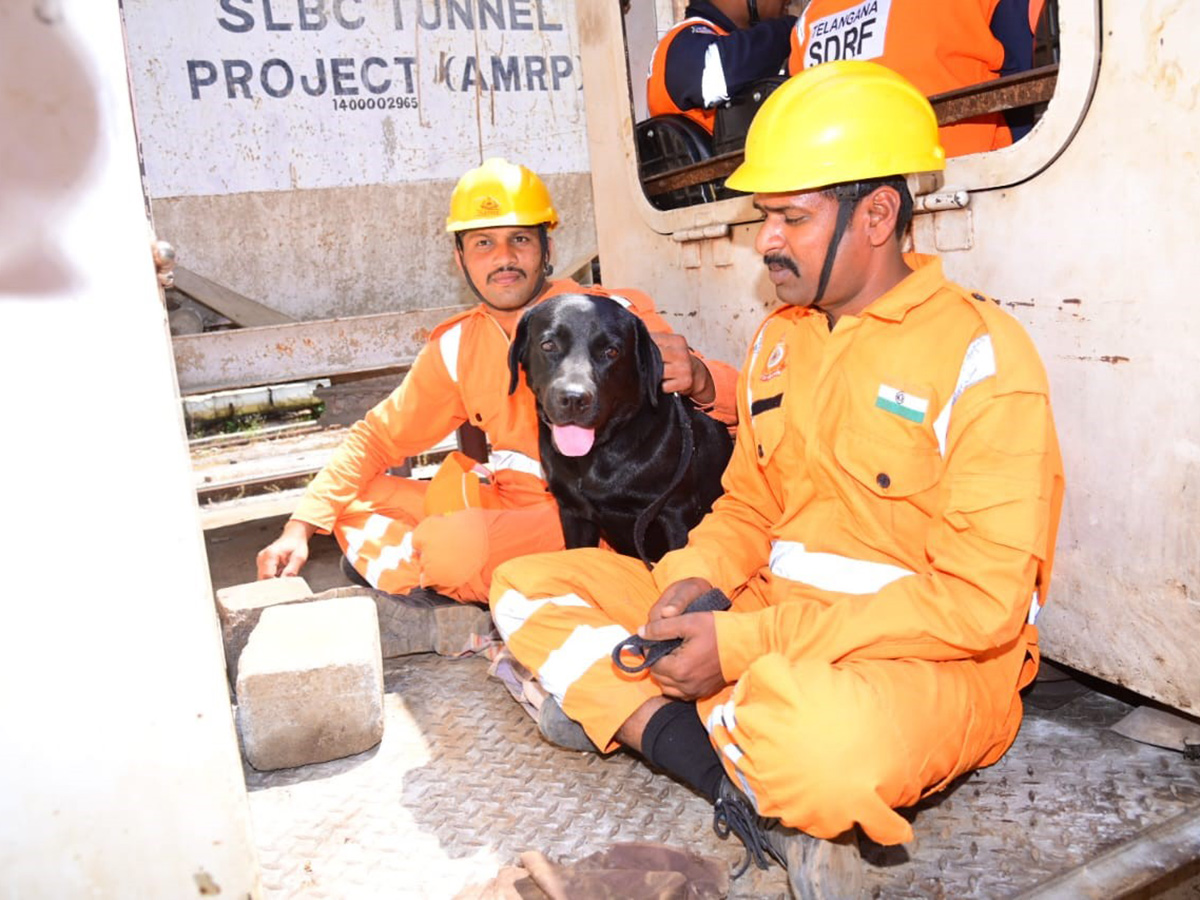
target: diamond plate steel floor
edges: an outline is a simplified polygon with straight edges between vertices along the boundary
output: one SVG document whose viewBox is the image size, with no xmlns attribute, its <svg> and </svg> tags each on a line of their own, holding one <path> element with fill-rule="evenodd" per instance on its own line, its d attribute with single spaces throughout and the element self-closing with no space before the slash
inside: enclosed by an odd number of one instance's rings
<svg viewBox="0 0 1200 900">
<path fill-rule="evenodd" d="M 623 752 L 606 758 L 560 750 L 540 740 L 534 724 L 487 671 L 483 659 L 450 660 L 426 654 L 385 661 L 385 735 L 379 747 L 355 757 L 296 769 L 262 773 L 245 769 L 266 898 L 450 898 L 467 886 L 485 882 L 525 850 L 538 849 L 554 859 L 574 860 L 619 841 L 653 840 L 683 846 L 736 863 L 743 854 L 735 840 L 721 841 L 712 833 L 710 804 Z M 864 847 L 871 895 L 881 898 L 998 898 L 1012 896 L 1200 802 L 1200 765 L 1174 753 L 1133 742 L 1106 729 L 1131 708 L 1104 694 L 1089 692 L 1054 711 L 1030 708 L 1016 745 L 999 764 L 960 780 L 950 790 L 910 811 L 917 837 L 907 848 Z M 786 877 L 778 867 L 764 873 L 753 869 L 733 885 L 730 897 L 787 897 Z"/>
</svg>

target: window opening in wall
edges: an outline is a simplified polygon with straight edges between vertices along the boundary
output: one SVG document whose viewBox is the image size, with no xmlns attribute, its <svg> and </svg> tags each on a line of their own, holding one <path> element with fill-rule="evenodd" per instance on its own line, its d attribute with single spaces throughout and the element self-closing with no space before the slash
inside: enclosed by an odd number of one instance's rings
<svg viewBox="0 0 1200 900">
<path fill-rule="evenodd" d="M 646 198 L 655 209 L 666 210 L 719 201 L 737 195 L 723 187 L 723 181 L 740 163 L 747 129 L 756 109 L 787 76 L 765 77 L 715 108 L 711 133 L 683 114 L 648 116 L 634 124 L 639 178 Z M 1015 142 L 1026 136 L 1045 111 L 1057 82 L 1059 50 L 1058 8 L 1054 0 L 1029 4 L 1001 2 L 1009 12 L 1016 6 L 1031 7 L 1037 16 L 1031 51 L 1010 55 L 998 78 L 931 95 L 930 99 L 942 127 L 987 115 L 1002 114 Z M 646 72 L 646 66 L 635 67 L 631 59 L 631 91 L 645 91 L 645 83 L 638 84 L 637 72 Z M 993 34 L 1002 28 L 999 12 L 992 22 Z M 1011 46 L 1013 36 L 996 35 Z M 1009 29 L 1021 21 L 1009 15 Z M 919 0 L 891 0 L 892 5 Z"/>
</svg>

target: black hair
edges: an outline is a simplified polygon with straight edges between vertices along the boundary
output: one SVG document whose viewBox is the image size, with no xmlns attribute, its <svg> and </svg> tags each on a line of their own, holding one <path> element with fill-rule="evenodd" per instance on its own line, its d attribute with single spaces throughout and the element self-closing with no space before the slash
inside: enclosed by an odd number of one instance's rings
<svg viewBox="0 0 1200 900">
<path fill-rule="evenodd" d="M 911 222 L 913 214 L 913 199 L 904 176 L 895 175 L 859 181 L 840 183 L 826 188 L 822 193 L 840 202 L 846 202 L 853 206 L 880 187 L 890 187 L 897 191 L 900 201 L 895 230 L 896 237 L 902 240 Z"/>
</svg>

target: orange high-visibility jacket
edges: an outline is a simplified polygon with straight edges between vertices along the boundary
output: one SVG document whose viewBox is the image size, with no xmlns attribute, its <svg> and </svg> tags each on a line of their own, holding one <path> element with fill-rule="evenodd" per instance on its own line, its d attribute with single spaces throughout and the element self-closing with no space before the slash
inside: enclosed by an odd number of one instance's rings
<svg viewBox="0 0 1200 900">
<path fill-rule="evenodd" d="M 857 316 L 842 316 L 831 332 L 823 313 L 787 306 L 768 317 L 755 338 L 738 386 L 739 424 L 735 452 L 724 478 L 725 494 L 690 535 L 688 545 L 663 557 L 653 573 L 660 589 L 681 578 L 702 576 L 731 595 L 755 578 L 766 582 L 767 607 L 715 614 L 719 657 L 726 680 L 737 680 L 753 660 L 774 651 L 791 660 L 899 659 L 950 660 L 981 658 L 1000 650 L 1029 652 L 1020 681 L 1028 684 L 1036 670 L 1036 611 L 1046 600 L 1063 489 L 1063 474 L 1044 369 L 1023 328 L 991 300 L 946 281 L 937 257 L 906 256 L 915 272 Z"/>
<path fill-rule="evenodd" d="M 515 394 L 509 395 L 508 351 L 511 339 L 481 303 L 440 323 L 398 388 L 354 425 L 327 465 L 310 484 L 292 517 L 328 533 L 345 507 L 371 479 L 405 459 L 428 450 L 466 421 L 486 431 L 492 450 L 493 480 L 505 509 L 547 502 L 546 488 L 539 461 L 535 398 L 522 379 Z M 564 279 L 553 281 L 541 299 L 563 293 L 578 292 L 621 300 L 655 332 L 671 332 L 648 296 L 637 290 L 608 290 Z M 736 420 L 734 393 L 737 371 L 722 363 L 705 360 L 718 395 L 709 414 L 730 425 Z"/>
<path fill-rule="evenodd" d="M 789 72 L 793 74 L 817 64 L 838 59 L 865 59 L 878 61 L 903 75 L 928 96 L 997 78 L 1005 61 L 1005 47 L 990 28 L 1000 0 L 969 0 L 965 2 L 918 3 L 911 0 L 812 0 L 793 30 Z M 995 113 L 942 127 L 939 132 L 948 157 L 1000 148 L 1011 144 L 1011 133 L 1002 115 Z M 1035 0 L 1030 4 L 1028 50 L 1032 54 L 1032 29 L 1043 4 Z"/>
</svg>

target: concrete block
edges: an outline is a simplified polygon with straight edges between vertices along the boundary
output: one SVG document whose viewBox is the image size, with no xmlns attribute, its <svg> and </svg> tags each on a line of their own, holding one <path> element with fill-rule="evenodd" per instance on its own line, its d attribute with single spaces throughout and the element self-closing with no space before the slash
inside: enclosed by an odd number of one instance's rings
<svg viewBox="0 0 1200 900">
<path fill-rule="evenodd" d="M 308 599 L 313 593 L 303 577 L 291 576 L 231 586 L 217 591 L 216 600 L 221 626 L 230 685 L 236 684 L 238 660 L 264 609 L 273 606 Z"/>
<path fill-rule="evenodd" d="M 256 769 L 267 770 L 299 766 L 343 757 L 367 750 L 381 740 L 383 731 L 383 680 L 377 612 L 370 596 L 335 598 L 266 608 L 240 656 L 236 685 L 237 723 L 247 761 Z"/>
</svg>

